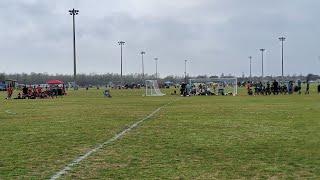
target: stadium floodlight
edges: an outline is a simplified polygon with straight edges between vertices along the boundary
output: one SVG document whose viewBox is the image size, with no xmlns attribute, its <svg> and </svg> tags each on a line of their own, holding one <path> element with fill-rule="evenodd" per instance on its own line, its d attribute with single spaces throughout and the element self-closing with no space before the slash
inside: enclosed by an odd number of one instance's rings
<svg viewBox="0 0 320 180">
<path fill-rule="evenodd" d="M 264 75 L 264 53 L 265 49 L 261 48 L 263 49 L 260 49 L 262 57 L 262 72 L 261 76 L 263 79 Z"/>
<path fill-rule="evenodd" d="M 142 51 L 140 53 L 142 57 L 142 79 L 144 82 L 144 54 L 146 54 L 146 52 Z"/>
<path fill-rule="evenodd" d="M 146 90 L 145 95 L 146 96 L 163 96 L 166 94 L 163 94 L 160 90 L 158 86 L 158 84 L 157 80 L 146 80 L 145 85 Z"/>
<path fill-rule="evenodd" d="M 158 79 L 158 58 L 154 58 L 155 62 L 156 70 L 155 78 Z"/>
<path fill-rule="evenodd" d="M 74 68 L 74 90 L 75 90 L 79 89 L 77 87 L 76 68 L 76 43 L 75 28 L 75 16 L 78 15 L 79 12 L 80 11 L 73 8 L 72 10 L 69 10 L 70 15 L 72 15 L 73 19 L 73 52 Z"/>
<path fill-rule="evenodd" d="M 249 56 L 250 70 L 249 74 L 250 80 L 251 82 L 252 78 L 252 56 Z"/>
<path fill-rule="evenodd" d="M 121 64 L 120 70 L 121 68 L 121 85 L 123 82 L 123 54 L 122 56 L 123 52 L 123 48 L 122 48 L 125 43 L 124 41 L 119 41 L 118 44 L 119 44 L 121 49 L 121 54 L 120 52 L 121 60 L 120 58 L 121 62 L 120 64 Z"/>
<path fill-rule="evenodd" d="M 280 37 L 279 40 L 281 41 L 282 45 L 282 81 L 284 77 L 284 50 L 283 45 L 284 47 L 284 41 L 287 39 L 284 37 Z"/>
<path fill-rule="evenodd" d="M 185 60 L 185 73 L 184 71 L 185 77 L 185 83 L 187 83 L 187 60 Z"/>
</svg>

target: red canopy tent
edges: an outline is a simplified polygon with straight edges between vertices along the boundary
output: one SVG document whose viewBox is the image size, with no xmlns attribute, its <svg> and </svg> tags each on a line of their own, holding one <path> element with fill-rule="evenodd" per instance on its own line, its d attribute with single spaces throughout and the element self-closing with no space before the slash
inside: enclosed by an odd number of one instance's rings
<svg viewBox="0 0 320 180">
<path fill-rule="evenodd" d="M 64 84 L 64 82 L 59 80 L 51 80 L 47 81 L 47 84 L 51 85 L 55 85 Z"/>
</svg>

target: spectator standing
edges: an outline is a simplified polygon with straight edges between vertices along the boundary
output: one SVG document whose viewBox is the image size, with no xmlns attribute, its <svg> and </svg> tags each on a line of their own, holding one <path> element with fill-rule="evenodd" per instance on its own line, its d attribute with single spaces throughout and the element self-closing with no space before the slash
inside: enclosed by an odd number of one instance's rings
<svg viewBox="0 0 320 180">
<path fill-rule="evenodd" d="M 7 99 L 11 99 L 13 92 L 13 88 L 11 84 L 9 84 L 7 90 Z"/>
<path fill-rule="evenodd" d="M 305 94 L 310 94 L 309 90 L 310 88 L 310 83 L 308 79 L 307 81 L 307 85 Z"/>
</svg>

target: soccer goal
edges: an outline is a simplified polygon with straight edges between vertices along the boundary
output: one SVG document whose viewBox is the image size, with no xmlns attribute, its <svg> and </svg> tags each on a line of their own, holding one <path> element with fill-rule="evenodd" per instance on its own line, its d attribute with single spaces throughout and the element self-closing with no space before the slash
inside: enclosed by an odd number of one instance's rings
<svg viewBox="0 0 320 180">
<path fill-rule="evenodd" d="M 166 94 L 163 94 L 160 90 L 158 86 L 158 84 L 157 80 L 146 80 L 145 85 L 146 90 L 145 95 L 146 96 L 163 96 Z"/>
<path fill-rule="evenodd" d="M 192 87 L 193 94 L 198 95 L 205 95 L 209 94 L 214 95 L 231 95 L 236 96 L 238 93 L 238 83 L 237 78 L 206 78 L 202 79 L 190 79 L 189 82 Z"/>
</svg>

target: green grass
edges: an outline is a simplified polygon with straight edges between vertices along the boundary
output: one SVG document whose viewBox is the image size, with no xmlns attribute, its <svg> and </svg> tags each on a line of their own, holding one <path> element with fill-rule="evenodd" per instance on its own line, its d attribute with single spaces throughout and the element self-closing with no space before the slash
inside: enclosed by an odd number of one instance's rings
<svg viewBox="0 0 320 180">
<path fill-rule="evenodd" d="M 189 97 L 183 98 L 176 96 L 154 97 L 142 97 L 142 90 L 132 90 L 112 91 L 113 98 L 107 99 L 102 96 L 102 90 L 81 90 L 76 92 L 70 91 L 68 96 L 56 99 L 39 100 L 1 100 L 0 111 L 0 179 L 41 179 L 50 177 L 77 157 L 109 139 L 135 122 L 149 114 L 159 107 L 175 100 L 179 100 L 168 106 L 117 141 L 95 153 L 87 159 L 83 161 L 63 178 L 69 179 L 216 179 L 267 178 L 286 179 L 293 179 L 320 178 L 320 96 L 314 93 L 310 95 L 274 96 L 267 97 L 263 96 L 211 97 Z M 7 114 L 6 109 L 17 114 Z"/>
</svg>

